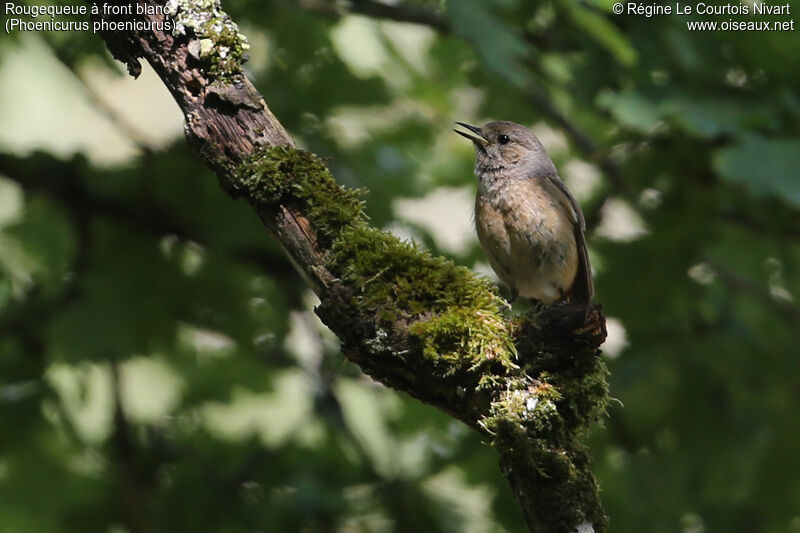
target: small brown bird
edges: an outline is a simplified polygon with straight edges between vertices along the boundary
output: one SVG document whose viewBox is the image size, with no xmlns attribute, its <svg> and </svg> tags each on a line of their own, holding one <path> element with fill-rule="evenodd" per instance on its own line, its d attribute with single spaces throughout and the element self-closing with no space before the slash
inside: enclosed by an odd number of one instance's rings
<svg viewBox="0 0 800 533">
<path fill-rule="evenodd" d="M 476 154 L 475 173 L 479 181 L 475 210 L 475 222 L 479 240 L 491 266 L 502 282 L 510 288 L 512 302 L 518 295 L 548 303 L 559 300 L 589 303 L 594 291 L 590 265 L 584 236 L 585 222 L 581 208 L 558 176 L 555 166 L 538 139 L 528 128 L 513 122 L 499 121 L 487 123 L 481 128 L 457 122 L 470 132 L 453 130 L 473 142 Z"/>
</svg>

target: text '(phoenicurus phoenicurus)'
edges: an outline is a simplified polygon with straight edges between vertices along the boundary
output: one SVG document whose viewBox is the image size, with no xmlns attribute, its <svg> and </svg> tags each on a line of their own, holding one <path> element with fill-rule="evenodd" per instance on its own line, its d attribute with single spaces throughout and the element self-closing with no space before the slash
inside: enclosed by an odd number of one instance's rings
<svg viewBox="0 0 800 533">
<path fill-rule="evenodd" d="M 556 301 L 590 302 L 594 291 L 590 265 L 585 240 L 585 221 L 580 207 L 558 175 L 555 166 L 539 140 L 528 128 L 510 121 L 495 121 L 478 128 L 458 121 L 468 132 L 453 130 L 473 142 L 476 154 L 475 173 L 479 181 L 475 207 L 475 222 L 478 238 L 491 266 L 503 283 L 509 287 L 512 301 L 518 296 L 548 303 Z"/>
</svg>

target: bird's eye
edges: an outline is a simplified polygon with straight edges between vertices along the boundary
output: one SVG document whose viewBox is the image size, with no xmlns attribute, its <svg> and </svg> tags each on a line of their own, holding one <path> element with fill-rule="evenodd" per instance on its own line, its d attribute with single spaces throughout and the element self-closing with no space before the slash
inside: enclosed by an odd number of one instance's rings
<svg viewBox="0 0 800 533">
<path fill-rule="evenodd" d="M 510 142 L 510 138 L 506 135 L 503 134 L 498 136 L 497 140 L 499 144 L 504 145 Z"/>
</svg>

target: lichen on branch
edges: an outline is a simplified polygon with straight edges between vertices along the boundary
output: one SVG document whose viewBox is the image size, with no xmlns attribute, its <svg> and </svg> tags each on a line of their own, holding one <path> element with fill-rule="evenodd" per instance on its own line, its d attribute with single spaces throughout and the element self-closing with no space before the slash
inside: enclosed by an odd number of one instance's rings
<svg viewBox="0 0 800 533">
<path fill-rule="evenodd" d="M 241 73 L 242 64 L 246 61 L 246 53 L 250 46 L 245 35 L 240 32 L 236 23 L 223 11 L 219 0 L 168 0 L 165 11 L 175 21 L 174 35 L 182 35 L 190 33 L 197 38 L 189 42 L 188 51 L 194 58 L 206 63 L 206 70 L 216 81 L 225 81 Z"/>
</svg>

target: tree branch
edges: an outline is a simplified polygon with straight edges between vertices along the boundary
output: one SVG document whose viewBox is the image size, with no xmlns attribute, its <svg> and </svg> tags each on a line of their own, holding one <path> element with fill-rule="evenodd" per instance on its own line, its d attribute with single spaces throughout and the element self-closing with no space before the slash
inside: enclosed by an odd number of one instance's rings
<svg viewBox="0 0 800 533">
<path fill-rule="evenodd" d="M 769 289 L 727 267 L 722 263 L 703 253 L 701 258 L 705 263 L 719 278 L 721 282 L 734 292 L 742 292 L 772 308 L 791 323 L 800 324 L 800 308 L 790 300 L 776 298 Z"/>
<path fill-rule="evenodd" d="M 173 235 L 184 241 L 192 241 L 203 247 L 209 246 L 208 238 L 201 231 L 177 217 L 168 207 L 151 200 L 141 200 L 134 205 L 117 198 L 97 194 L 84 185 L 81 176 L 86 164 L 82 158 L 64 161 L 43 153 L 37 153 L 27 156 L 17 156 L 0 152 L 0 174 L 14 181 L 27 193 L 43 193 L 64 206 L 73 214 L 73 219 L 77 219 L 79 214 L 86 216 L 98 215 L 146 231 L 157 237 Z M 232 258 L 240 263 L 256 268 L 272 277 L 291 283 L 296 270 L 280 255 L 262 247 L 248 245 L 232 250 Z M 300 301 L 293 301 L 294 307 L 301 308 Z"/>
<path fill-rule="evenodd" d="M 140 478 L 142 474 L 137 464 L 135 446 L 131 433 L 131 426 L 128 421 L 124 410 L 122 398 L 120 368 L 118 361 L 114 359 L 109 359 L 113 407 L 113 429 L 110 441 L 113 460 L 113 468 L 116 476 L 120 494 L 120 504 L 126 527 L 132 533 L 141 533 L 146 530 L 145 512 L 146 504 L 146 491 Z"/>
<path fill-rule="evenodd" d="M 204 9 L 194 2 L 178 0 L 175 20 L 179 29 L 174 33 L 148 28 L 136 31 L 109 33 L 103 36 L 115 57 L 125 62 L 133 75 L 139 71 L 138 57 L 146 59 L 165 83 L 186 117 L 186 138 L 231 194 L 247 200 L 322 301 L 316 312 L 340 338 L 343 352 L 373 378 L 437 407 L 482 433 L 494 446 L 531 531 L 563 533 L 589 521 L 600 532 L 606 524 L 586 452 L 579 439 L 589 425 L 604 414 L 607 391 L 605 368 L 597 352 L 605 336 L 605 323 L 598 307 L 545 307 L 523 319 L 507 319 L 502 313 L 502 303 L 492 283 L 442 258 L 436 258 L 367 225 L 357 193 L 340 188 L 317 156 L 294 149 L 292 140 L 240 69 L 247 41 L 217 4 Z M 145 15 L 144 22 L 165 23 L 164 15 Z M 140 1 L 152 7 L 160 6 L 155 0 Z"/>
<path fill-rule="evenodd" d="M 352 0 L 349 4 L 349 10 L 354 13 L 360 14 L 368 17 L 407 23 L 420 24 L 428 26 L 441 32 L 450 33 L 450 23 L 434 10 L 423 7 L 409 5 L 387 4 L 370 0 Z"/>
</svg>

